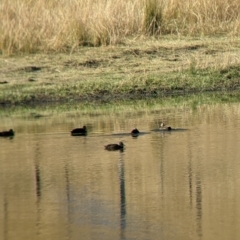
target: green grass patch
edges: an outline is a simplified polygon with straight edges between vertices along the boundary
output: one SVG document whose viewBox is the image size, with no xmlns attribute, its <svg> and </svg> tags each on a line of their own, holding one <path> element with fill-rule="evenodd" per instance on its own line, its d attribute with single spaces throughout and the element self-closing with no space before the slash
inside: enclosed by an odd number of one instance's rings
<svg viewBox="0 0 240 240">
<path fill-rule="evenodd" d="M 98 99 L 107 101 L 107 99 L 123 99 L 126 97 L 134 99 L 138 99 L 147 96 L 162 96 L 168 94 L 172 95 L 210 91 L 226 91 L 239 89 L 240 83 L 240 66 L 232 66 L 228 69 L 221 69 L 217 70 L 207 69 L 188 69 L 183 71 L 179 71 L 161 74 L 151 74 L 143 76 L 137 75 L 120 80 L 111 80 L 111 74 L 107 75 L 105 79 L 86 81 L 78 81 L 73 83 L 45 84 L 35 85 L 29 84 L 7 85 L 1 86 L 0 99 L 0 103 L 19 104 L 25 104 L 35 102 L 70 101 L 87 100 L 89 101 Z"/>
<path fill-rule="evenodd" d="M 149 97 L 161 97 L 167 95 L 173 95 L 211 91 L 226 91 L 239 89 L 240 73 L 240 46 L 238 38 L 234 39 L 220 38 L 188 39 L 163 38 L 159 40 L 150 38 L 137 41 L 130 39 L 126 40 L 127 44 L 110 47 L 95 48 L 91 47 L 80 47 L 73 52 L 53 54 L 36 54 L 8 57 L 0 55 L 0 70 L 1 74 L 0 85 L 0 104 L 27 104 L 49 102 L 96 101 L 104 102 L 122 99 L 139 99 Z"/>
</svg>

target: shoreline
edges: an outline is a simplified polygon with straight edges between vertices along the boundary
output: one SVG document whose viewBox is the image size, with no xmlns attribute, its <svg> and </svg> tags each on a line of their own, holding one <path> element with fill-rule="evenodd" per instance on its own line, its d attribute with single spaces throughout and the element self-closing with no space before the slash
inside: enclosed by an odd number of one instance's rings
<svg viewBox="0 0 240 240">
<path fill-rule="evenodd" d="M 235 90 L 240 88 L 240 42 L 238 38 L 230 40 L 225 37 L 220 38 L 188 38 L 178 39 L 164 38 L 160 40 L 154 39 L 144 39 L 137 41 L 127 41 L 122 45 L 103 47 L 81 47 L 73 53 L 57 53 L 47 54 L 41 53 L 6 57 L 0 54 L 0 70 L 2 74 L 0 81 L 0 104 L 35 104 L 44 102 L 95 101 L 112 101 L 122 99 L 140 99 L 146 97 L 157 97 L 205 92 L 223 91 L 223 92 Z"/>
</svg>

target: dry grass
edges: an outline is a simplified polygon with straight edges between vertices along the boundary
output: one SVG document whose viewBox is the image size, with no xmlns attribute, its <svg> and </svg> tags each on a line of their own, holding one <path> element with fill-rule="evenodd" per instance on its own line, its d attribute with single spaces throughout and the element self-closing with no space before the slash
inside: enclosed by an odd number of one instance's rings
<svg viewBox="0 0 240 240">
<path fill-rule="evenodd" d="M 0 51 L 5 54 L 10 54 L 19 52 L 54 51 L 66 51 L 73 50 L 79 46 L 88 46 L 111 45 L 123 42 L 126 37 L 146 36 L 150 35 L 159 36 L 167 34 L 174 34 L 178 36 L 195 36 L 223 34 L 234 36 L 238 35 L 240 31 L 240 5 L 239 0 L 117 0 L 113 1 L 105 0 L 89 0 L 87 1 L 79 0 L 0 0 Z"/>
</svg>

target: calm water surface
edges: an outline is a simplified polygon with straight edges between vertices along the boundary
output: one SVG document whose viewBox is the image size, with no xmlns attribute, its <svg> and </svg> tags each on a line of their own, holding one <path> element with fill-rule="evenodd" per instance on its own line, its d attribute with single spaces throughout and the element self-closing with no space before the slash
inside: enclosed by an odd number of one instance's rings
<svg viewBox="0 0 240 240">
<path fill-rule="evenodd" d="M 0 138 L 0 240 L 15 240 L 51 239 L 55 240 L 96 239 L 122 239 L 141 240 L 146 239 L 187 240 L 191 239 L 214 240 L 240 240 L 240 128 L 240 103 L 224 104 L 204 105 L 193 109 L 185 106 L 166 109 L 161 108 L 123 111 L 119 110 L 82 114 L 81 110 L 59 113 L 51 113 L 38 117 L 34 114 L 10 115 L 5 114 L 0 117 L 2 130 L 13 128 L 17 133 L 13 139 Z M 89 134 L 85 137 L 71 137 L 69 131 L 75 127 L 82 127 L 83 123 L 89 128 Z M 104 144 L 117 143 L 122 140 L 126 146 L 124 151 L 111 152 L 104 150 Z M 173 127 L 182 129 L 179 131 L 165 132 L 155 131 L 162 119 Z M 142 133 L 138 138 L 132 138 L 129 133 L 136 126 Z"/>
</svg>

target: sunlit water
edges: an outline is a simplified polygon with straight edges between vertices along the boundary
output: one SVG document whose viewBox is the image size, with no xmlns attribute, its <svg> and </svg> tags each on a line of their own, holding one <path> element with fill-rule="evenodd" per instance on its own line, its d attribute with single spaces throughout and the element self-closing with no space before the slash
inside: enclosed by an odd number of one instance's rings
<svg viewBox="0 0 240 240">
<path fill-rule="evenodd" d="M 139 240 L 146 239 L 187 240 L 191 239 L 216 240 L 229 240 L 240 239 L 240 136 L 240 104 L 224 104 L 206 105 L 193 109 L 186 107 L 164 109 L 120 111 L 81 115 L 81 111 L 58 114 L 50 114 L 39 118 L 3 116 L 1 120 L 1 130 L 12 128 L 17 132 L 13 139 L 0 138 L 0 239 L 5 240 L 22 239 L 26 240 L 41 239 L 67 240 L 74 239 L 124 239 Z M 90 131 L 86 137 L 70 137 L 70 130 L 75 127 L 81 127 L 84 123 Z M 122 140 L 126 147 L 124 151 L 111 152 L 104 150 L 104 144 L 117 143 Z M 155 131 L 162 120 L 182 131 L 163 132 Z M 136 126 L 142 133 L 136 138 L 131 137 L 129 133 Z"/>
</svg>

